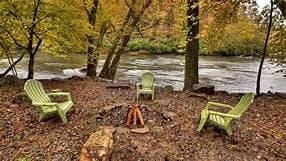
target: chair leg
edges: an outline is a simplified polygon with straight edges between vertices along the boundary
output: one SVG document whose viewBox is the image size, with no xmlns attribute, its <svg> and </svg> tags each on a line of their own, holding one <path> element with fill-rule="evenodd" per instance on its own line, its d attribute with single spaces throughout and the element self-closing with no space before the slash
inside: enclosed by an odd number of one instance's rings
<svg viewBox="0 0 286 161">
<path fill-rule="evenodd" d="M 225 130 L 228 136 L 231 136 L 232 134 L 232 130 L 230 126 L 226 128 L 225 129 Z"/>
<path fill-rule="evenodd" d="M 200 117 L 200 121 L 199 125 L 197 129 L 197 132 L 200 132 L 204 126 L 207 121 L 209 114 L 208 110 L 202 110 Z"/>
<path fill-rule="evenodd" d="M 42 113 L 41 112 L 39 118 L 39 122 L 40 122 L 45 119 L 45 115 Z"/>
<path fill-rule="evenodd" d="M 152 93 L 152 102 L 154 99 L 154 93 Z"/>
<path fill-rule="evenodd" d="M 64 111 L 58 111 L 59 115 L 64 123 L 67 123 L 67 119 L 66 114 Z"/>
<path fill-rule="evenodd" d="M 139 100 L 139 95 L 141 94 L 137 93 L 136 97 L 137 103 Z"/>
</svg>

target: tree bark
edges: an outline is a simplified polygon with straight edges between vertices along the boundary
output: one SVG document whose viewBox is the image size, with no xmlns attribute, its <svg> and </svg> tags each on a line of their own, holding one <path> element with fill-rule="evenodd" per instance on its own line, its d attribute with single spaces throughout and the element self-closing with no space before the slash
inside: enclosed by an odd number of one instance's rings
<svg viewBox="0 0 286 161">
<path fill-rule="evenodd" d="M 273 2 L 277 5 L 281 12 L 284 17 L 286 18 L 286 1 L 284 0 L 276 0 Z"/>
<path fill-rule="evenodd" d="M 185 52 L 185 58 L 184 85 L 184 89 L 182 90 L 187 90 L 192 88 L 193 85 L 198 83 L 199 81 L 198 69 L 199 57 L 198 58 L 199 52 L 199 4 L 198 0 L 187 0 L 188 9 L 187 10 L 187 25 L 188 29 L 187 38 L 187 42 Z"/>
<path fill-rule="evenodd" d="M 274 6 L 273 0 L 271 0 L 271 6 L 270 10 L 269 21 L 268 28 L 265 41 L 264 46 L 263 53 L 260 63 L 258 70 L 257 80 L 256 87 L 256 94 L 259 95 L 260 95 L 260 89 L 261 77 L 263 65 L 266 55 L 267 51 L 268 42 L 272 26 L 273 12 L 273 4 Z"/>
<path fill-rule="evenodd" d="M 28 66 L 28 74 L 27 79 L 33 79 L 34 75 L 34 61 L 35 55 L 34 54 L 30 54 Z"/>
<path fill-rule="evenodd" d="M 29 31 L 28 30 L 29 36 L 28 44 L 27 46 L 27 50 L 29 54 L 28 74 L 27 79 L 33 79 L 34 77 L 34 60 L 36 53 L 37 53 L 40 46 L 42 42 L 42 40 L 37 34 L 35 31 L 37 23 L 36 23 L 38 12 L 39 14 L 39 8 L 41 4 L 41 0 L 36 0 L 38 1 L 34 1 L 35 5 L 35 7 L 33 11 L 32 24 Z M 35 48 L 33 48 L 34 40 L 34 39 L 36 36 L 39 40 Z"/>
<path fill-rule="evenodd" d="M 87 55 L 87 71 L 86 76 L 95 77 L 96 77 L 96 70 L 98 62 L 99 56 L 99 55 L 96 50 L 95 45 L 95 37 L 92 35 L 88 35 L 87 42 L 88 42 Z M 86 10 L 88 17 L 89 23 L 91 26 L 91 30 L 94 31 L 97 16 L 98 2 L 99 4 L 98 0 L 93 0 L 93 5 L 90 11 Z"/>
<path fill-rule="evenodd" d="M 108 55 L 101 72 L 100 77 L 101 77 L 114 80 L 117 70 L 120 60 L 121 56 L 123 53 L 127 45 L 136 26 L 139 21 L 146 10 L 150 5 L 152 2 L 152 0 L 147 0 L 146 2 L 138 13 L 135 13 L 135 12 L 132 7 L 134 6 L 136 1 L 133 0 L 131 5 L 130 5 L 126 2 L 127 5 L 129 9 L 128 12 L 127 16 L 118 35 L 115 40 L 113 45 Z M 118 45 L 120 41 L 121 45 Z"/>
<path fill-rule="evenodd" d="M 24 53 L 15 61 L 1 74 L 0 73 L 0 78 L 2 78 L 6 76 L 17 64 L 18 63 L 21 61 L 26 54 L 27 53 Z"/>
</svg>

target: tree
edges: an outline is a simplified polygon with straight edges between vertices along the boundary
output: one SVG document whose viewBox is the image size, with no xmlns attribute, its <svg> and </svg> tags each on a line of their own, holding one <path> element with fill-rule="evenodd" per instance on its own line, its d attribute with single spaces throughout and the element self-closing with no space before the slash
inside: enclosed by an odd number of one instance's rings
<svg viewBox="0 0 286 161">
<path fill-rule="evenodd" d="M 128 12 L 126 17 L 122 25 L 120 30 L 119 30 L 117 35 L 114 40 L 113 39 L 112 45 L 105 60 L 105 62 L 101 71 L 100 76 L 101 77 L 114 80 L 115 76 L 120 60 L 121 56 L 124 52 L 125 49 L 127 45 L 136 26 L 145 12 L 152 2 L 152 0 L 145 0 L 144 2 L 140 2 L 139 2 L 135 0 L 131 0 L 131 4 L 126 0 L 126 5 L 128 8 Z M 139 4 L 140 8 L 136 10 L 136 5 L 137 7 Z M 143 3 L 142 8 L 141 5 L 142 3 Z"/>
<path fill-rule="evenodd" d="M 284 0 L 275 0 L 274 3 L 275 4 L 276 4 L 282 13 L 283 16 L 286 17 L 286 1 Z"/>
<path fill-rule="evenodd" d="M 0 3 L 0 17 L 1 21 L 0 28 L 5 32 L 0 32 L 0 36 L 5 37 L 8 42 L 14 45 L 11 47 L 12 53 L 15 57 L 19 56 L 19 51 L 24 53 L 4 72 L 2 76 L 9 72 L 18 62 L 20 62 L 25 55 L 29 55 L 28 74 L 27 78 L 30 79 L 34 77 L 34 72 L 35 56 L 41 52 L 57 54 L 60 53 L 68 53 L 72 50 L 74 52 L 81 51 L 85 46 L 84 41 L 86 31 L 88 27 L 83 21 L 82 8 L 80 5 L 79 0 L 64 0 L 60 1 L 54 0 L 45 1 L 41 0 L 28 1 L 24 0 L 8 0 Z"/>
<path fill-rule="evenodd" d="M 195 83 L 196 85 L 199 81 L 198 68 L 199 57 L 198 59 L 199 51 L 199 4 L 198 0 L 187 0 L 187 26 L 188 30 L 187 35 L 187 40 L 185 55 L 185 64 L 184 89 L 182 90 L 187 90 L 192 88 Z"/>
<path fill-rule="evenodd" d="M 269 38 L 272 26 L 272 23 L 273 7 L 274 9 L 273 4 L 274 6 L 273 0 L 270 0 L 270 8 L 269 21 L 268 28 L 265 41 L 264 46 L 263 53 L 260 63 L 258 70 L 257 81 L 256 86 L 257 84 L 256 89 L 256 94 L 259 95 L 260 95 L 260 84 L 262 69 L 264 61 L 266 56 L 268 43 Z"/>
<path fill-rule="evenodd" d="M 94 46 L 95 46 L 95 37 L 92 33 L 95 31 L 95 26 L 97 14 L 99 0 L 93 0 L 91 5 L 91 9 L 87 8 L 88 4 L 87 0 L 84 0 L 85 5 L 85 9 L 90 27 L 91 31 L 90 32 L 91 34 L 88 34 L 87 37 L 88 46 L 87 51 L 87 72 L 86 74 L 87 76 L 96 77 L 96 70 L 98 62 L 99 56 L 99 55 Z"/>
</svg>

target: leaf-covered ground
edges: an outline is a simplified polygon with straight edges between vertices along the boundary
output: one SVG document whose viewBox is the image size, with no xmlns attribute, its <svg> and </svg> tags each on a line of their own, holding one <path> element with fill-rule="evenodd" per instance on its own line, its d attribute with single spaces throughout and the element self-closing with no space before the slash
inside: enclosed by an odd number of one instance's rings
<svg viewBox="0 0 286 161">
<path fill-rule="evenodd" d="M 149 101 L 147 97 L 143 98 L 141 110 L 145 121 L 150 130 L 148 134 L 137 134 L 129 132 L 124 123 L 127 109 L 126 104 L 133 103 L 135 94 L 134 87 L 122 89 L 110 89 L 105 87 L 112 83 L 90 80 L 67 80 L 63 81 L 43 81 L 46 89 L 60 88 L 71 93 L 75 104 L 73 110 L 68 113 L 68 123 L 63 124 L 58 117 L 53 117 L 43 122 L 38 122 L 37 110 L 28 103 L 21 103 L 13 100 L 17 90 L 12 86 L 0 87 L 0 160 L 13 160 L 17 159 L 36 160 L 78 160 L 82 146 L 91 134 L 101 125 L 111 125 L 117 129 L 114 135 L 114 147 L 111 161 L 125 160 L 123 161 L 143 160 L 252 160 L 286 160 L 286 100 L 277 96 L 263 96 L 255 99 L 254 103 L 241 119 L 234 122 L 233 126 L 234 134 L 230 138 L 222 131 L 209 125 L 200 133 L 196 133 L 200 112 L 209 100 L 227 103 L 234 105 L 239 100 L 240 95 L 220 93 L 210 96 L 199 97 L 187 92 L 163 92 L 157 93 L 155 102 Z M 171 120 L 163 116 L 165 111 L 177 113 L 177 117 Z M 109 105 L 117 105 L 118 107 L 106 112 L 102 112 L 102 108 Z"/>
</svg>

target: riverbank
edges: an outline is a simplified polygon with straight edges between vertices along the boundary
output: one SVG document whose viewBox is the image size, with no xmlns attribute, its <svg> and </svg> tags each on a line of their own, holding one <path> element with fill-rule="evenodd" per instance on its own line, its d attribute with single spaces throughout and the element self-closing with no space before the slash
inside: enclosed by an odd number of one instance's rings
<svg viewBox="0 0 286 161">
<path fill-rule="evenodd" d="M 147 97 L 140 101 L 142 114 L 147 126 L 151 129 L 148 134 L 137 134 L 131 133 L 124 123 L 127 110 L 126 106 L 134 102 L 135 90 L 135 85 L 117 82 L 117 85 L 123 85 L 127 88 L 108 88 L 116 84 L 100 80 L 96 81 L 92 79 L 81 79 L 75 77 L 69 80 L 46 80 L 42 81 L 46 90 L 60 88 L 71 93 L 73 100 L 75 104 L 72 111 L 68 113 L 68 123 L 64 125 L 58 117 L 53 117 L 43 122 L 38 123 L 38 115 L 35 108 L 21 99 L 14 99 L 18 89 L 13 85 L 0 86 L 0 160 L 12 160 L 26 158 L 33 160 L 78 160 L 82 146 L 91 134 L 101 125 L 116 126 L 116 131 L 114 135 L 114 147 L 111 160 L 137 160 L 143 158 L 147 160 L 282 160 L 286 159 L 285 129 L 286 99 L 276 95 L 269 94 L 256 98 L 253 104 L 240 120 L 235 121 L 233 126 L 234 132 L 233 136 L 229 137 L 222 131 L 211 126 L 205 127 L 201 133 L 196 133 L 200 112 L 205 106 L 208 101 L 218 101 L 234 105 L 240 98 L 241 94 L 228 94 L 224 92 L 218 92 L 213 95 L 198 95 L 187 92 L 169 92 L 162 90 L 156 93 L 156 99 L 152 103 Z M 165 112 L 171 112 L 176 115 L 175 119 L 166 118 Z M 109 111 L 101 112 L 104 106 L 117 106 Z"/>
<path fill-rule="evenodd" d="M 167 54 L 171 54 L 184 55 L 185 51 L 185 38 L 180 39 L 170 38 L 153 39 L 143 38 L 137 38 L 130 40 L 130 41 L 127 46 L 128 53 L 129 52 L 137 52 L 150 53 L 156 55 Z M 261 48 L 259 47 L 255 48 L 251 47 L 248 47 L 245 43 L 243 48 L 235 45 L 231 47 L 219 48 L 221 49 L 215 50 L 209 50 L 204 41 L 205 40 L 201 40 L 200 44 L 200 56 L 249 56 L 260 57 L 259 53 L 263 53 L 259 49 Z"/>
</svg>

